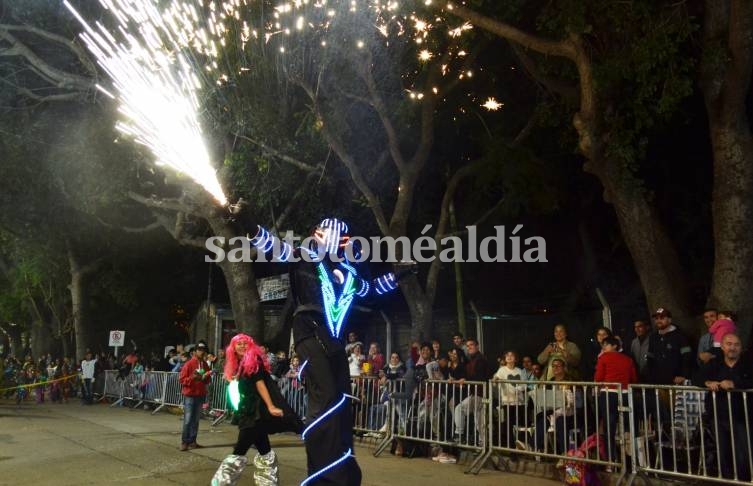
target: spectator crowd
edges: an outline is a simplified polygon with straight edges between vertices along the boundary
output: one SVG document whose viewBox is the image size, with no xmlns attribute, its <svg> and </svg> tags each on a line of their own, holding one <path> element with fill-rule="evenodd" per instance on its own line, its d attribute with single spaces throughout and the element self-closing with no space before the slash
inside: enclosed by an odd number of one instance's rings
<svg viewBox="0 0 753 486">
<path fill-rule="evenodd" d="M 447 346 L 435 339 L 425 342 L 412 342 L 404 356 L 394 351 L 385 356 L 378 341 L 362 342 L 355 331 L 348 334 L 346 350 L 353 386 L 355 429 L 364 428 L 366 435 L 382 436 L 390 426 L 402 432 L 415 417 L 427 424 L 437 443 L 430 452 L 436 462 L 453 464 L 458 458 L 453 443 L 482 448 L 487 437 L 486 388 L 470 384 L 492 381 L 496 444 L 533 453 L 549 451 L 561 456 L 594 433 L 602 439 L 609 462 L 617 457 L 619 406 L 626 403 L 629 384 L 664 385 L 695 385 L 716 393 L 753 388 L 753 367 L 743 351 L 732 312 L 707 309 L 702 314 L 708 330 L 693 347 L 686 330 L 673 321 L 670 309 L 658 308 L 650 320 L 634 321 L 635 338 L 626 343 L 604 326 L 597 329 L 592 340 L 581 344 L 569 340 L 565 324 L 556 324 L 550 340 L 544 342 L 538 355 L 520 356 L 513 345 L 493 361 L 483 354 L 476 339 L 456 332 Z M 42 403 L 46 400 L 62 403 L 78 396 L 84 404 L 92 403 L 95 384 L 105 370 L 117 370 L 118 377 L 144 376 L 142 393 L 146 393 L 148 370 L 179 372 L 186 366 L 197 367 L 196 356 L 200 352 L 200 371 L 221 373 L 225 359 L 223 349 L 216 354 L 201 343 L 191 350 L 178 345 L 164 353 L 139 354 L 135 350 L 118 359 L 111 354 L 87 355 L 79 362 L 48 354 L 35 360 L 30 356 L 0 358 L 4 388 L 16 387 L 5 396 Z M 751 478 L 747 459 L 750 446 L 750 406 L 741 394 L 725 394 L 712 404 L 707 393 L 705 412 L 722 410 L 709 421 L 710 433 L 716 439 L 720 473 L 723 477 Z M 303 415 L 307 402 L 304 364 L 295 354 L 265 350 L 281 392 L 293 409 Z M 672 424 L 673 397 L 662 388 L 654 394 L 635 397 L 635 407 L 640 407 L 639 423 L 634 424 L 636 432 L 651 429 L 659 434 L 669 433 L 661 427 Z M 552 390 L 558 397 L 549 408 L 530 404 L 539 389 Z M 189 448 L 197 443 L 192 424 L 187 424 L 182 447 Z M 587 396 L 582 389 L 567 382 L 594 382 L 593 394 Z M 406 454 L 406 441 L 396 440 L 392 452 L 399 456 Z M 386 413 L 393 402 L 399 419 L 390 425 Z M 583 424 L 590 424 L 592 430 L 584 430 Z M 193 409 L 191 423 L 198 412 Z"/>
</svg>

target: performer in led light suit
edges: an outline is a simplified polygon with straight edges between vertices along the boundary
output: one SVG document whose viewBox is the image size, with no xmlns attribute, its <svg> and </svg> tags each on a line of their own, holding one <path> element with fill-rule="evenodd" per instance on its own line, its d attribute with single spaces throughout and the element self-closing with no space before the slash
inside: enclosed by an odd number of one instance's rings
<svg viewBox="0 0 753 486">
<path fill-rule="evenodd" d="M 346 256 L 357 254 L 357 248 L 346 251 L 351 244 L 347 224 L 337 219 L 324 219 L 315 229 L 311 237 L 315 243 L 311 248 L 294 248 L 272 235 L 265 229 L 258 226 L 249 241 L 262 252 L 269 253 L 275 248 L 275 261 L 299 260 L 290 264 L 290 281 L 292 297 L 295 302 L 293 329 L 296 352 L 304 363 L 302 371 L 306 379 L 308 398 L 307 426 L 302 435 L 306 446 L 309 476 L 301 485 L 330 484 L 341 486 L 356 486 L 361 484 L 361 471 L 354 457 L 352 430 L 352 410 L 348 402 L 350 387 L 347 357 L 340 337 L 346 318 L 354 300 L 374 293 L 380 295 L 397 289 L 399 277 L 415 271 L 415 264 L 403 265 L 397 273 L 388 273 L 369 282 L 359 276 L 353 264 L 347 261 Z M 324 257 L 312 262 L 299 257 L 302 252 L 307 252 L 310 260 L 317 254 Z M 330 257 L 334 255 L 343 260 L 339 262 Z"/>
</svg>

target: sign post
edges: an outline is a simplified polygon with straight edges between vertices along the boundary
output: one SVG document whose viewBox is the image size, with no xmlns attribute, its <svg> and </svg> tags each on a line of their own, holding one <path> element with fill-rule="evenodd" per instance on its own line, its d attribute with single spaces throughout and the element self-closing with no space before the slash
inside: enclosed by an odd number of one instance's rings
<svg viewBox="0 0 753 486">
<path fill-rule="evenodd" d="M 109 340 L 109 346 L 115 348 L 115 357 L 117 360 L 118 354 L 118 348 L 124 346 L 125 336 L 125 331 L 114 330 L 110 331 Z"/>
</svg>

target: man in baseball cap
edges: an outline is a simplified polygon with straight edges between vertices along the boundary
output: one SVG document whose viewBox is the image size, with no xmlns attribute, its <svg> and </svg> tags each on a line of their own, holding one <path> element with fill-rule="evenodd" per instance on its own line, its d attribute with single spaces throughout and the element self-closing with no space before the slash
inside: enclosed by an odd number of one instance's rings
<svg viewBox="0 0 753 486">
<path fill-rule="evenodd" d="M 691 376 L 694 358 L 689 340 L 680 329 L 673 324 L 671 311 L 663 307 L 659 307 L 652 315 L 655 326 L 655 330 L 650 335 L 647 355 L 645 376 L 651 378 L 647 383 L 663 385 L 683 385 Z M 656 417 L 656 405 L 663 422 L 668 423 L 670 419 L 670 413 L 671 403 L 665 390 L 660 390 L 658 403 L 649 399 L 645 405 L 647 412 Z"/>
<path fill-rule="evenodd" d="M 183 366 L 180 371 L 179 380 L 182 386 L 182 393 L 184 397 L 184 416 L 180 451 L 202 447 L 196 442 L 199 426 L 199 420 L 203 404 L 207 394 L 207 386 L 211 378 L 211 368 L 205 359 L 207 344 L 201 340 L 193 349 L 193 356 Z"/>
</svg>

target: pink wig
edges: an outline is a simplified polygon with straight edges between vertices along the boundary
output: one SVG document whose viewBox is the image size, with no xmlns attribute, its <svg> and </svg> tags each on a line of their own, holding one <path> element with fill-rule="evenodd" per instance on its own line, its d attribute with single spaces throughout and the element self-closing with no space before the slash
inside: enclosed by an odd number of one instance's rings
<svg viewBox="0 0 753 486">
<path fill-rule="evenodd" d="M 250 336 L 241 333 L 232 338 L 226 350 L 226 360 L 224 370 L 224 376 L 229 381 L 238 376 L 250 376 L 257 372 L 261 363 L 266 371 L 270 373 L 270 364 L 266 355 Z M 235 351 L 235 345 L 239 342 L 246 342 L 246 352 L 240 360 Z"/>
</svg>

